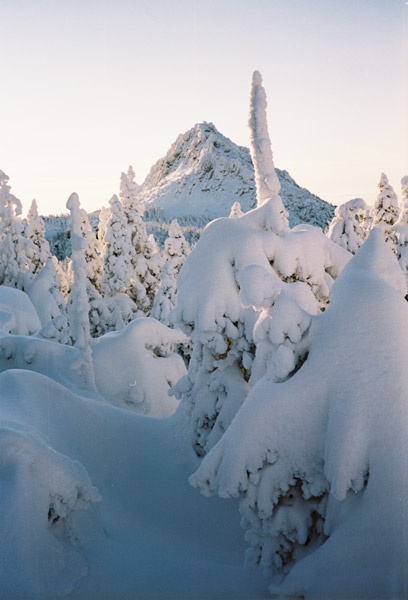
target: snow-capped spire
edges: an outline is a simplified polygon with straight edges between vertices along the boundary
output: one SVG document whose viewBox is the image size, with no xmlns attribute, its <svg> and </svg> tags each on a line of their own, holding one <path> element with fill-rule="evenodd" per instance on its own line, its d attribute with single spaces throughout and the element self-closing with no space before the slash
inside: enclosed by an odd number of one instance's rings
<svg viewBox="0 0 408 600">
<path fill-rule="evenodd" d="M 280 189 L 280 184 L 274 166 L 270 137 L 269 137 L 266 112 L 267 105 L 266 94 L 262 84 L 262 77 L 259 71 L 254 71 L 252 78 L 250 101 L 249 128 L 250 126 L 250 147 L 252 160 L 254 165 L 257 196 L 257 205 L 260 206 L 269 198 L 279 195 Z"/>
<path fill-rule="evenodd" d="M 262 85 L 262 78 L 259 72 L 255 71 L 252 76 L 249 123 L 250 131 L 250 150 L 254 168 L 257 203 L 257 208 L 264 207 L 265 217 L 265 228 L 272 231 L 278 235 L 282 235 L 288 228 L 288 214 L 280 196 L 280 183 L 275 170 L 267 122 L 266 111 L 267 104 L 265 91 Z"/>
</svg>

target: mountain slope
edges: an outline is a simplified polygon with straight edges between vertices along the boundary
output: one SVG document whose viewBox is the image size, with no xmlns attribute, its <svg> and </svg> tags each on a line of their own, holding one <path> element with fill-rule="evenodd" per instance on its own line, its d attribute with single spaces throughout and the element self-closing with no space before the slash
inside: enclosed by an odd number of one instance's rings
<svg viewBox="0 0 408 600">
<path fill-rule="evenodd" d="M 244 212 L 255 207 L 256 197 L 253 166 L 248 148 L 237 145 L 220 133 L 212 123 L 199 123 L 184 134 L 179 135 L 165 156 L 155 163 L 141 187 L 141 195 L 147 208 L 154 208 L 174 217 L 188 216 L 208 221 L 221 216 L 228 216 L 233 203 L 239 201 Z M 324 228 L 334 215 L 334 207 L 298 185 L 287 172 L 276 169 L 281 185 L 281 196 L 290 216 L 290 226 L 305 222 Z"/>
</svg>

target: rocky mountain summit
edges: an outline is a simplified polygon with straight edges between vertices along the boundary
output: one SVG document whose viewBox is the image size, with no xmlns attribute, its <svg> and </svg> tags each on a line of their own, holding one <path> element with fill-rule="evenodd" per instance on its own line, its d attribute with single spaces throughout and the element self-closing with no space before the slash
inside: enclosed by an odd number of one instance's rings
<svg viewBox="0 0 408 600">
<path fill-rule="evenodd" d="M 154 209 L 164 217 L 197 219 L 207 222 L 215 218 L 228 215 L 234 202 L 239 201 L 244 212 L 256 207 L 256 198 L 254 172 L 249 149 L 236 144 L 219 132 L 213 124 L 204 122 L 197 124 L 184 134 L 179 135 L 165 156 L 156 162 L 139 190 L 147 209 Z M 291 226 L 304 222 L 324 228 L 334 215 L 334 207 L 298 185 L 287 171 L 276 169 L 281 185 L 281 197 L 289 213 Z"/>
</svg>

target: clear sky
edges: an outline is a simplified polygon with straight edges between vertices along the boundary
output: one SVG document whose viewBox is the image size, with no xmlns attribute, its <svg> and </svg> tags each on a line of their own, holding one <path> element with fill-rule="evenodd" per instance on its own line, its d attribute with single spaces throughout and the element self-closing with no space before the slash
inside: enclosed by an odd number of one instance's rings
<svg viewBox="0 0 408 600">
<path fill-rule="evenodd" d="M 251 72 L 260 70 L 268 98 L 268 121 L 276 167 L 287 169 L 297 182 L 335 205 L 360 195 L 371 205 L 375 200 L 380 173 L 384 171 L 399 194 L 401 177 L 408 174 L 408 0 L 0 0 L 1 33 L 0 44 L 2 82 L 0 96 L 0 168 L 9 175 L 12 192 L 22 200 L 25 213 L 34 197 L 42 214 L 66 212 L 65 205 L 70 192 L 78 192 L 82 207 L 90 211 L 107 204 L 113 193 L 118 193 L 120 173 L 132 165 L 141 184 L 153 163 L 164 155 L 177 136 L 198 122 L 211 121 L 225 135 L 240 145 L 249 145 L 248 115 Z"/>
</svg>

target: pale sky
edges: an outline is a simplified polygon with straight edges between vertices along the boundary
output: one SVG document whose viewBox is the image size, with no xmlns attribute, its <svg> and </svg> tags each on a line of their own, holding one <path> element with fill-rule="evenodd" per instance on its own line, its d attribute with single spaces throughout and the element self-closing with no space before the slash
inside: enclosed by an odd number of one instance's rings
<svg viewBox="0 0 408 600">
<path fill-rule="evenodd" d="M 260 70 L 268 98 L 268 123 L 276 167 L 288 170 L 299 184 L 336 205 L 359 195 L 373 205 L 381 172 L 385 172 L 399 195 L 401 177 L 408 174 L 408 0 L 0 0 L 1 112 L 0 169 L 9 175 L 12 192 L 22 200 L 25 213 L 34 197 L 42 214 L 67 212 L 65 206 L 69 194 L 78 192 L 82 207 L 89 211 L 108 205 L 109 198 L 119 191 L 120 173 L 132 165 L 141 184 L 153 164 L 164 155 L 179 134 L 189 130 L 196 122 L 211 121 L 225 135 L 240 145 L 249 145 L 248 115 L 251 72 Z"/>
</svg>

